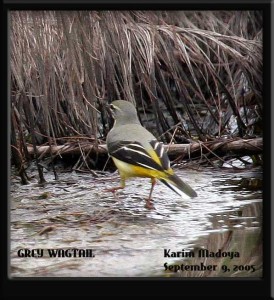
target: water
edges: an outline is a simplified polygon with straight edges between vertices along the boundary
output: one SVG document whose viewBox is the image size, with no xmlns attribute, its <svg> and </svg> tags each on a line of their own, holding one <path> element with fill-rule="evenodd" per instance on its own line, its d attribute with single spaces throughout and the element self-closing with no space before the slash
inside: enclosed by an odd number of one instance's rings
<svg viewBox="0 0 274 300">
<path fill-rule="evenodd" d="M 177 170 L 176 174 L 187 181 L 198 193 L 198 197 L 191 199 L 186 196 L 182 199 L 161 183 L 156 184 L 153 194 L 155 210 L 148 210 L 144 207 L 150 188 L 150 179 L 137 178 L 127 181 L 126 188 L 115 195 L 103 191 L 107 188 L 119 185 L 119 178 L 117 174 L 94 178 L 89 174 L 60 173 L 56 182 L 50 172 L 45 174 L 47 184 L 40 187 L 35 176 L 29 185 L 22 186 L 16 176 L 12 176 L 10 190 L 10 277 L 167 277 L 237 276 L 258 277 L 262 275 L 261 232 L 262 194 L 259 186 L 251 187 L 250 182 L 261 181 L 262 174 L 260 169 L 232 171 L 207 169 L 195 170 Z M 93 257 L 49 257 L 47 249 L 92 249 Z M 171 265 L 178 264 L 196 265 L 202 263 L 209 265 L 217 264 L 216 271 L 190 270 L 181 270 L 177 272 L 165 271 L 164 263 Z M 221 249 L 222 253 L 230 251 L 239 252 L 240 257 L 231 259 L 224 257 L 197 257 L 197 251 L 202 248 L 215 252 Z M 183 251 L 195 253 L 193 258 L 164 257 L 164 248 L 177 252 Z M 26 250 L 43 249 L 43 257 L 19 257 L 17 252 L 21 249 L 22 254 Z M 224 264 L 230 268 L 229 272 L 225 272 L 221 269 Z M 234 265 L 241 266 L 241 270 L 233 269 Z M 255 271 L 249 269 L 250 265 L 255 265 Z"/>
</svg>

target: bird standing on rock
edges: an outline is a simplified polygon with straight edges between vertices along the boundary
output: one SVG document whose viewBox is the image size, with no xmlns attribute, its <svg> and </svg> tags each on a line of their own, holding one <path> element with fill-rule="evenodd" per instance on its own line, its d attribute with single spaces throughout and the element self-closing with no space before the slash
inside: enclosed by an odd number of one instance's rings
<svg viewBox="0 0 274 300">
<path fill-rule="evenodd" d="M 124 188 L 126 179 L 132 177 L 146 177 L 151 178 L 151 187 L 149 197 L 147 198 L 145 207 L 150 209 L 153 208 L 152 199 L 152 192 L 157 180 L 159 180 L 175 192 L 180 195 L 186 194 L 190 197 L 196 197 L 197 193 L 186 183 L 179 178 L 174 172 L 170 166 L 170 162 L 166 152 L 162 143 L 158 141 L 153 135 L 140 124 L 136 109 L 132 103 L 124 100 L 115 100 L 109 106 L 111 113 L 115 121 L 113 128 L 109 132 L 106 140 L 108 152 L 118 169 L 121 179 L 121 186 L 107 189 L 107 191 L 115 192 L 116 190 Z"/>
</svg>

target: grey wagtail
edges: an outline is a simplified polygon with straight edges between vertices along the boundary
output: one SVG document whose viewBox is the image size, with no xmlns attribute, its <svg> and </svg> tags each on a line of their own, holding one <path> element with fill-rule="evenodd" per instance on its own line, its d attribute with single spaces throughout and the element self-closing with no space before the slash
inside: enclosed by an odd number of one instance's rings
<svg viewBox="0 0 274 300">
<path fill-rule="evenodd" d="M 151 178 L 151 187 L 149 196 L 146 200 L 146 208 L 153 208 L 151 201 L 152 192 L 157 179 L 159 180 L 175 192 L 180 195 L 186 194 L 190 197 L 196 197 L 197 193 L 186 183 L 181 180 L 174 172 L 170 166 L 170 162 L 167 154 L 164 149 L 163 144 L 156 139 L 152 134 L 141 125 L 138 118 L 136 109 L 132 103 L 124 100 L 114 100 L 109 106 L 112 115 L 115 121 L 113 127 L 109 132 L 106 139 L 108 153 L 112 158 L 119 172 L 121 178 L 121 182 L 120 186 L 107 189 L 107 191 L 115 192 L 116 190 L 125 188 L 125 180 L 131 177 L 144 177 Z"/>
</svg>

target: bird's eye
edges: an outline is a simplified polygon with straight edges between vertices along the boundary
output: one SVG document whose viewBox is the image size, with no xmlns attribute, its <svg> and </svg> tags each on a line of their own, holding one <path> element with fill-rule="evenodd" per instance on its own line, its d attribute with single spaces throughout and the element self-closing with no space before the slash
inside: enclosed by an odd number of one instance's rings
<svg viewBox="0 0 274 300">
<path fill-rule="evenodd" d="M 115 110 L 115 106 L 112 104 L 110 104 L 110 109 Z"/>
</svg>

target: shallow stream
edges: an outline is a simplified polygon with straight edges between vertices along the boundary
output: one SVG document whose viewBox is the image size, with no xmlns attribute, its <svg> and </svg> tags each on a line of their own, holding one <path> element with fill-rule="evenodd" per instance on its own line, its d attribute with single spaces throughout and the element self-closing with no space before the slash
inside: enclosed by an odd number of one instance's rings
<svg viewBox="0 0 274 300">
<path fill-rule="evenodd" d="M 161 183 L 156 184 L 153 194 L 155 210 L 149 210 L 144 207 L 150 188 L 150 180 L 138 178 L 128 180 L 126 188 L 114 195 L 103 190 L 120 184 L 118 173 L 105 175 L 94 178 L 90 174 L 68 173 L 59 173 L 59 181 L 55 181 L 51 172 L 45 173 L 47 184 L 38 185 L 35 171 L 30 184 L 22 186 L 18 177 L 11 171 L 10 199 L 10 277 L 184 277 L 258 277 L 262 276 L 262 243 L 261 239 L 262 205 L 262 193 L 261 189 L 262 173 L 260 167 L 249 170 L 214 169 L 188 170 L 176 169 L 176 174 L 187 181 L 198 193 L 198 197 L 192 199 L 187 197 L 181 198 Z M 64 249 L 59 253 L 72 253 L 65 249 L 92 249 L 92 257 L 50 257 L 47 249 Z M 207 249 L 211 256 L 198 258 L 199 249 Z M 180 252 L 179 257 L 165 257 L 165 251 Z M 203 270 L 201 263 L 205 266 L 217 266 Z M 236 257 L 229 258 L 231 252 L 236 253 Z M 174 272 L 175 265 L 180 266 L 180 270 Z M 213 256 L 218 250 L 221 257 Z M 42 254 L 35 249 L 43 250 L 42 257 L 37 257 Z M 24 257 L 31 253 L 34 257 Z M 193 253 L 193 257 L 187 257 L 189 253 Z M 166 269 L 165 265 L 174 267 Z"/>
</svg>

